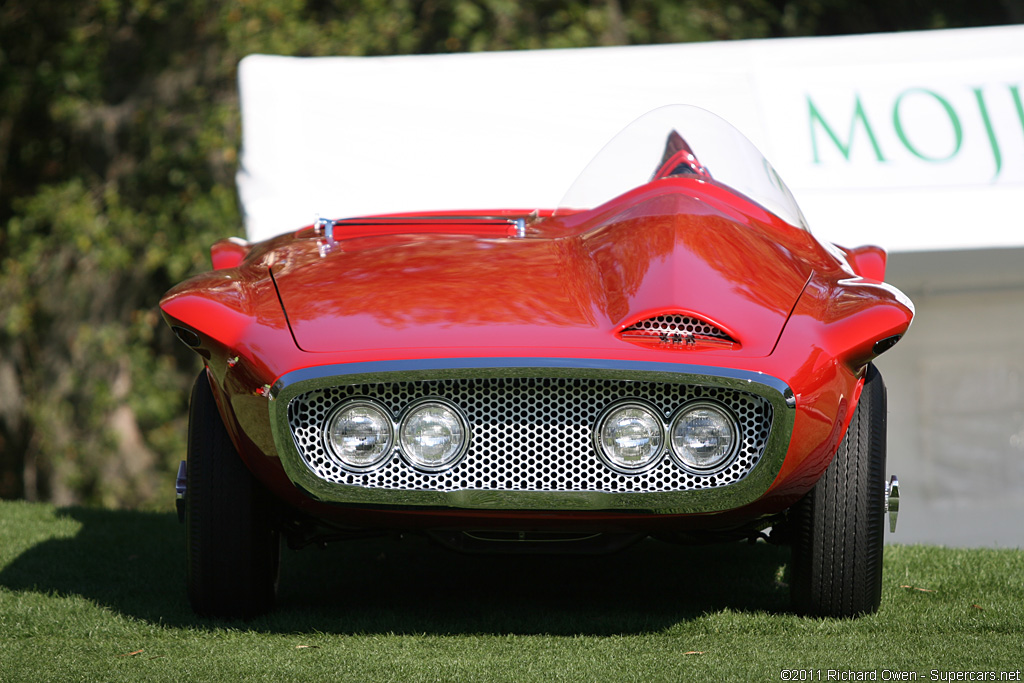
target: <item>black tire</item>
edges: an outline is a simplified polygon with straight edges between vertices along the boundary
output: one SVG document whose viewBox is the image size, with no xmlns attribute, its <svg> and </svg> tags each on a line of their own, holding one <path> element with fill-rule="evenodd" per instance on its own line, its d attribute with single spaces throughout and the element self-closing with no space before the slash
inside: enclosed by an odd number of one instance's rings
<svg viewBox="0 0 1024 683">
<path fill-rule="evenodd" d="M 858 404 L 847 432 L 831 464 L 814 488 L 791 509 L 792 539 L 791 592 L 795 611 L 810 616 L 847 618 L 876 612 L 881 602 L 886 450 L 886 391 L 881 375 L 871 364 Z"/>
<path fill-rule="evenodd" d="M 250 618 L 271 610 L 276 599 L 280 552 L 280 534 L 273 529 L 269 502 L 263 489 L 238 456 L 221 419 L 204 369 L 195 382 L 191 396 L 187 472 L 186 515 L 187 591 L 192 608 L 198 615 L 222 618 Z"/>
</svg>

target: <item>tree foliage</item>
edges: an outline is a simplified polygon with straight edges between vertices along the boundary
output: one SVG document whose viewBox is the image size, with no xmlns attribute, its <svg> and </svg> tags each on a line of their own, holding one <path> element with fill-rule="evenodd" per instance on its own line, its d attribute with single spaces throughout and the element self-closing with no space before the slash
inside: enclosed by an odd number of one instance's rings
<svg viewBox="0 0 1024 683">
<path fill-rule="evenodd" d="M 950 27 L 1024 21 L 1018 3 L 908 0 L 538 0 L 529 4 L 508 0 L 9 0 L 0 5 L 0 456 L 0 496 L 124 506 L 168 505 L 170 474 L 184 450 L 187 389 L 199 366 L 161 324 L 156 305 L 163 291 L 190 274 L 209 268 L 205 251 L 215 239 L 243 232 L 233 186 L 240 132 L 235 76 L 239 58 L 255 52 L 295 55 L 376 55 L 617 45 Z"/>
</svg>

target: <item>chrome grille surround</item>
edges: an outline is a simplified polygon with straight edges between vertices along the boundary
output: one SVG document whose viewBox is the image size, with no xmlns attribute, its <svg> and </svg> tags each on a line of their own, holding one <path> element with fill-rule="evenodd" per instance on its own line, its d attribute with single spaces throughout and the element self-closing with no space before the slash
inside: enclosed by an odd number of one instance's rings
<svg viewBox="0 0 1024 683">
<path fill-rule="evenodd" d="M 292 398 L 289 407 L 289 424 L 303 460 L 316 475 L 327 482 L 385 489 L 454 491 L 464 490 L 651 492 L 688 490 L 725 485 L 740 480 L 761 459 L 771 421 L 771 405 L 764 398 L 732 389 L 677 384 L 615 380 L 552 378 L 488 378 L 484 379 L 417 381 L 346 385 L 314 390 Z M 634 474 L 618 474 L 603 462 L 594 448 L 593 435 L 598 416 L 607 407 L 626 398 L 643 398 L 659 409 L 663 422 L 683 404 L 696 400 L 713 401 L 729 407 L 742 423 L 740 452 L 726 470 L 709 476 L 689 473 L 664 456 L 652 470 Z M 434 474 L 416 471 L 401 457 L 391 457 L 384 465 L 366 473 L 345 470 L 326 452 L 322 430 L 329 412 L 350 398 L 371 399 L 390 408 L 393 417 L 402 414 L 410 403 L 429 397 L 448 399 L 466 413 L 472 435 L 468 454 L 450 470 Z M 669 450 L 665 442 L 662 456 Z"/>
<path fill-rule="evenodd" d="M 792 424 L 791 394 L 783 382 L 760 374 L 676 364 L 552 359 L 440 359 L 355 364 L 298 371 L 282 378 L 271 391 L 272 426 L 282 463 L 293 482 L 319 500 L 360 504 L 491 509 L 557 510 L 624 510 L 680 513 L 732 508 L 754 499 L 767 489 L 782 463 Z M 639 474 L 618 474 L 607 467 L 595 452 L 592 437 L 597 415 L 612 402 L 630 397 L 642 397 L 657 406 L 666 420 L 680 405 L 693 400 L 713 400 L 727 406 L 739 416 L 743 430 L 741 452 L 728 469 L 707 476 L 686 472 L 667 456 L 655 468 Z M 435 474 L 413 470 L 396 450 L 381 468 L 361 474 L 340 469 L 324 452 L 320 429 L 329 410 L 349 398 L 375 398 L 398 417 L 406 405 L 427 396 L 447 398 L 466 412 L 472 433 L 469 451 L 453 469 Z"/>
</svg>

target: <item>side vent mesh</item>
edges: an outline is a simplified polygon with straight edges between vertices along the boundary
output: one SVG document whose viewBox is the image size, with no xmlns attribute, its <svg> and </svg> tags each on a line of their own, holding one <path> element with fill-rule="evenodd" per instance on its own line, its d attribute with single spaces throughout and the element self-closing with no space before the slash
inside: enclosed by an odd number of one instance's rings
<svg viewBox="0 0 1024 683">
<path fill-rule="evenodd" d="M 693 345 L 703 342 L 711 342 L 717 345 L 738 343 L 733 338 L 715 325 L 691 316 L 679 315 L 662 315 L 640 321 L 624 329 L 620 334 L 623 339 L 631 341 L 641 341 L 651 343 L 661 343 Z"/>
</svg>

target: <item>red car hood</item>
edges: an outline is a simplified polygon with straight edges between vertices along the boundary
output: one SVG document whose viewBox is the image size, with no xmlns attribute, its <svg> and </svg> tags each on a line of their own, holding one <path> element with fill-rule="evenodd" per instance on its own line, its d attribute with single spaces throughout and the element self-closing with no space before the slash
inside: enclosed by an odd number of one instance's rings
<svg viewBox="0 0 1024 683">
<path fill-rule="evenodd" d="M 555 218 L 540 223 L 523 238 L 446 234 L 443 229 L 416 233 L 414 227 L 388 228 L 387 233 L 346 238 L 344 225 L 336 229 L 338 247 L 321 258 L 315 238 L 301 234 L 280 247 L 272 271 L 296 344 L 308 353 L 397 348 L 494 348 L 497 356 L 501 347 L 600 349 L 628 344 L 616 335 L 625 327 L 648 317 L 672 313 L 690 314 L 718 326 L 740 343 L 736 354 L 769 355 L 812 270 L 806 261 L 793 253 L 803 241 L 795 234 L 780 240 L 779 228 L 683 194 L 673 193 L 644 199 L 621 213 L 576 222 L 572 228 Z"/>
</svg>

